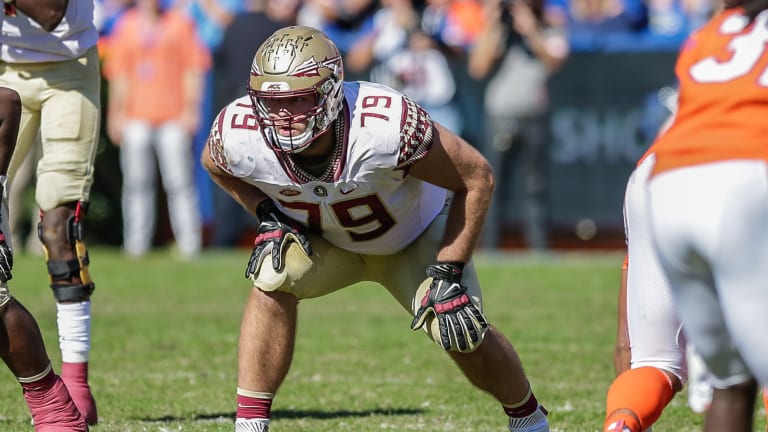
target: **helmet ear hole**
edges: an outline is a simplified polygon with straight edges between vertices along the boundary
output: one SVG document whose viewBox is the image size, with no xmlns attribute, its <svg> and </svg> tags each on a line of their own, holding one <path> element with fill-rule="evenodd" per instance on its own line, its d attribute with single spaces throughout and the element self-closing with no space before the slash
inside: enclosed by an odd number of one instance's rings
<svg viewBox="0 0 768 432">
<path fill-rule="evenodd" d="M 340 112 L 343 102 L 343 66 L 341 56 L 335 44 L 322 32 L 314 28 L 303 26 L 293 26 L 280 29 L 271 35 L 256 52 L 252 63 L 248 91 L 254 107 L 254 111 L 264 137 L 268 144 L 277 150 L 290 153 L 297 153 L 303 150 L 320 135 L 327 131 Z M 296 136 L 283 136 L 275 130 L 275 119 L 271 117 L 262 100 L 312 95 L 315 101 L 314 108 L 302 113 L 279 118 L 288 124 L 294 123 L 307 122 L 307 130 Z"/>
</svg>

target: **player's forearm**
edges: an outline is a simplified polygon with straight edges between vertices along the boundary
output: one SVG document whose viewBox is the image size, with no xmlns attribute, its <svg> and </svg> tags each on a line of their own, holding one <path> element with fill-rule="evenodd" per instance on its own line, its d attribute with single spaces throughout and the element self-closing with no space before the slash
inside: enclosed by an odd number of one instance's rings
<svg viewBox="0 0 768 432">
<path fill-rule="evenodd" d="M 17 9 L 40 24 L 43 29 L 49 32 L 54 30 L 64 17 L 68 4 L 68 0 L 15 0 L 14 3 Z"/>
<path fill-rule="evenodd" d="M 470 260 L 479 240 L 486 215 L 489 207 L 491 191 L 493 186 L 491 177 L 488 182 L 476 188 L 454 193 L 451 202 L 442 244 L 437 256 L 437 261 L 457 261 L 466 263 Z"/>
<path fill-rule="evenodd" d="M 499 24 L 493 24 L 486 27 L 470 50 L 468 62 L 468 70 L 471 77 L 478 80 L 486 78 L 499 58 L 500 56 L 500 46 L 504 31 Z"/>
</svg>

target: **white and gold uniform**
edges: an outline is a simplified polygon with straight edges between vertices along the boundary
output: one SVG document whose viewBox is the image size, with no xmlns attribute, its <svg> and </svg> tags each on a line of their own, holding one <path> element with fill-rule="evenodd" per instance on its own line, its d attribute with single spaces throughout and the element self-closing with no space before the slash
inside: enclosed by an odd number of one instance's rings
<svg viewBox="0 0 768 432">
<path fill-rule="evenodd" d="M 295 165 L 289 154 L 282 154 L 266 144 L 258 128 L 250 99 L 246 96 L 234 101 L 222 110 L 213 125 L 209 143 L 212 158 L 219 168 L 258 188 L 271 198 L 280 210 L 313 232 L 309 237 L 314 253 L 311 257 L 313 268 L 299 280 L 292 280 L 277 289 L 294 293 L 300 299 L 320 296 L 363 280 L 379 282 L 411 313 L 422 298 L 416 295 L 417 288 L 425 278 L 425 267 L 434 263 L 445 225 L 447 190 L 408 176 L 408 166 L 429 152 L 432 140 L 432 120 L 423 109 L 407 97 L 386 86 L 365 82 L 345 82 L 344 86 L 345 108 L 336 124 L 339 140 L 331 162 L 322 177 L 314 177 Z M 476 304 L 480 305 L 479 287 L 472 263 L 465 267 L 463 280 Z"/>
</svg>

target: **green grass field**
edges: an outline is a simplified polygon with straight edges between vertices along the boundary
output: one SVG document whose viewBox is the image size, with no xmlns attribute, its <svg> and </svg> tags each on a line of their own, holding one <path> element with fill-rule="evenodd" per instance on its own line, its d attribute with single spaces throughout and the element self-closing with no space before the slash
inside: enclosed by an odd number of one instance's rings
<svg viewBox="0 0 768 432">
<path fill-rule="evenodd" d="M 124 260 L 117 250 L 94 248 L 91 269 L 97 288 L 93 298 L 91 381 L 98 403 L 101 421 L 92 432 L 175 431 L 233 431 L 236 378 L 236 349 L 242 305 L 250 284 L 241 276 L 250 251 L 211 251 L 195 261 L 181 262 L 162 251 L 142 260 Z M 506 420 L 496 401 L 472 387 L 444 354 L 420 332 L 409 331 L 410 317 L 376 285 L 361 284 L 322 298 L 301 303 L 296 355 L 290 373 L 273 406 L 273 431 L 506 431 Z M 477 263 L 484 291 L 485 307 L 489 320 L 506 333 L 520 353 L 538 398 L 549 408 L 553 432 L 592 432 L 600 430 L 604 413 L 604 395 L 613 377 L 612 348 L 615 331 L 615 300 L 622 256 L 617 253 L 565 254 L 540 259 L 524 255 L 478 256 Z M 10 289 L 37 317 L 57 372 L 60 362 L 56 338 L 55 307 L 41 258 L 19 255 Z M 0 380 L 0 431 L 32 431 L 27 410 L 12 374 L 3 368 Z M 700 430 L 702 419 L 688 410 L 684 392 L 673 401 L 653 430 L 681 432 Z M 764 413 L 760 409 L 755 426 L 765 429 Z"/>
</svg>

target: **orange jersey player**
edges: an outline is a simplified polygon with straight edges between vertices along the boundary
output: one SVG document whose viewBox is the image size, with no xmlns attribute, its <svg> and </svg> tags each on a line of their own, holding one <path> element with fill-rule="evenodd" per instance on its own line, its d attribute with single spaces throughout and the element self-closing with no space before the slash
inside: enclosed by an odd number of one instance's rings
<svg viewBox="0 0 768 432">
<path fill-rule="evenodd" d="M 765 282 L 768 274 L 768 120 L 768 1 L 758 0 L 741 5 L 742 1 L 726 3 L 726 8 L 692 36 L 682 48 L 676 68 L 680 89 L 676 118 L 667 132 L 659 137 L 652 150 L 655 159 L 646 188 L 650 233 L 660 264 L 669 283 L 674 303 L 688 339 L 696 348 L 713 376 L 714 394 L 704 427 L 705 431 L 748 431 L 752 429 L 752 416 L 758 382 L 768 384 L 768 336 L 761 329 L 768 326 L 764 311 L 768 304 Z"/>
</svg>

